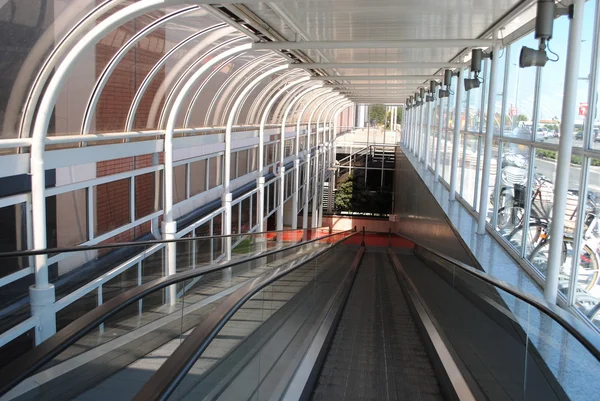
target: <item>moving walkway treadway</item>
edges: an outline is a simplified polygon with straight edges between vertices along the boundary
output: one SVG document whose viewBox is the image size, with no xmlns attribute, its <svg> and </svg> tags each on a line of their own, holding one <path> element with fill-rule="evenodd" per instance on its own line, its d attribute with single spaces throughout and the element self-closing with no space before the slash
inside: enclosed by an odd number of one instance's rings
<svg viewBox="0 0 600 401">
<path fill-rule="evenodd" d="M 151 400 L 155 399 L 214 400 L 452 400 L 588 400 L 600 395 L 598 343 L 594 333 L 564 312 L 533 299 L 471 267 L 398 237 L 376 236 L 345 232 L 321 237 L 234 263 L 227 269 L 212 270 L 211 288 L 218 288 L 207 294 L 207 285 L 189 272 L 145 284 L 145 288 L 129 290 L 79 319 L 40 346 L 21 357 L 0 372 L 3 399 Z M 156 307 L 143 314 L 123 314 L 117 319 L 111 318 L 117 305 L 124 302 L 137 308 L 140 298 L 169 289 L 175 283 L 188 289 L 169 311 Z M 144 324 L 132 324 L 134 319 L 144 320 Z M 105 339 L 108 332 L 116 338 Z"/>
</svg>

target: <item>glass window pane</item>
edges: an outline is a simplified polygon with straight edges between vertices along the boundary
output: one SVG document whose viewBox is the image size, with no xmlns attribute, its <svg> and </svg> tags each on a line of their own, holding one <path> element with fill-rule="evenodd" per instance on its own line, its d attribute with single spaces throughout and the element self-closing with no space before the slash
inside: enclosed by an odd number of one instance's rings
<svg viewBox="0 0 600 401">
<path fill-rule="evenodd" d="M 209 173 L 209 189 L 211 189 L 222 184 L 222 176 L 223 160 L 222 162 L 223 157 L 221 155 L 210 158 Z"/>
<path fill-rule="evenodd" d="M 591 163 L 588 181 L 588 198 L 586 202 L 584 226 L 581 234 L 581 252 L 577 269 L 577 290 L 574 296 L 574 301 L 577 308 L 589 318 L 596 327 L 600 328 L 600 287 L 598 286 L 599 264 L 599 258 L 600 220 L 600 159 L 591 159 Z"/>
<path fill-rule="evenodd" d="M 186 164 L 183 165 L 175 166 L 173 172 L 174 176 L 173 177 L 173 202 L 176 203 L 180 202 L 186 199 Z"/>
<path fill-rule="evenodd" d="M 534 34 L 532 33 L 514 43 L 506 49 L 509 60 L 508 82 L 506 92 L 506 110 L 504 135 L 508 137 L 515 137 L 521 139 L 531 139 L 532 121 L 535 86 L 536 68 L 520 68 L 518 64 L 520 51 L 522 46 L 537 48 L 539 43 L 534 38 Z"/>
<path fill-rule="evenodd" d="M 230 158 L 230 179 L 232 180 L 238 177 L 237 172 L 237 154 L 236 152 L 232 152 Z"/>
<path fill-rule="evenodd" d="M 130 222 L 130 179 L 124 179 L 99 185 L 94 188 L 95 212 L 95 225 L 94 230 L 95 236 L 101 235 Z"/>
<path fill-rule="evenodd" d="M 248 150 L 243 150 L 238 152 L 238 176 L 240 177 L 246 175 L 248 172 Z"/>
<path fill-rule="evenodd" d="M 190 175 L 191 173 L 190 182 L 190 196 L 196 195 L 206 190 L 206 170 L 207 160 L 200 160 L 190 164 Z"/>
</svg>

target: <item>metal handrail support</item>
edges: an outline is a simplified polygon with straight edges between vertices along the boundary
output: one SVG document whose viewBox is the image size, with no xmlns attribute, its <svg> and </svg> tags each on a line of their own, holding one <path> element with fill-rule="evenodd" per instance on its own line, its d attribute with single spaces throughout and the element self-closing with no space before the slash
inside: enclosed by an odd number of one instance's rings
<svg viewBox="0 0 600 401">
<path fill-rule="evenodd" d="M 150 294 L 177 283 L 182 282 L 213 272 L 229 268 L 240 264 L 259 259 L 337 235 L 345 233 L 350 233 L 354 230 L 346 230 L 335 234 L 327 235 L 282 248 L 272 250 L 241 260 L 232 261 L 218 265 L 210 265 L 206 267 L 167 276 L 146 283 L 118 295 L 71 323 L 39 345 L 0 370 L 0 397 L 5 394 L 25 379 L 30 376 L 43 366 L 106 320 L 124 309 L 128 306 Z M 349 238 L 354 233 L 343 239 Z"/>
<path fill-rule="evenodd" d="M 331 246 L 318 252 L 294 266 L 282 270 L 278 269 L 272 272 L 264 273 L 227 296 L 210 314 L 207 318 L 194 329 L 146 383 L 133 399 L 137 401 L 166 400 L 174 391 L 222 328 L 241 306 L 253 296 L 267 286 L 299 268 L 309 262 L 329 251 Z M 332 246 L 334 247 L 356 234 L 354 233 L 337 241 Z"/>
<path fill-rule="evenodd" d="M 528 304 L 539 310 L 554 320 L 578 341 L 600 362 L 600 337 L 590 328 L 571 314 L 555 305 L 547 302 L 543 299 L 526 294 L 515 287 L 502 280 L 493 277 L 486 273 L 433 249 L 423 245 L 408 236 L 395 234 L 400 237 L 404 238 L 414 243 L 416 249 L 420 248 L 450 263 L 464 272 L 486 283 L 502 290 Z"/>
</svg>

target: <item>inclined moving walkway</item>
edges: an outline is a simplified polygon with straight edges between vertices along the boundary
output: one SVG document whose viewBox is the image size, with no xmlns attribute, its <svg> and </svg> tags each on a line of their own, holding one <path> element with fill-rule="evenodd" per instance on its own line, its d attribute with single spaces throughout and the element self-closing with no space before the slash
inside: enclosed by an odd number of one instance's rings
<svg viewBox="0 0 600 401">
<path fill-rule="evenodd" d="M 343 232 L 268 250 L 236 261 L 158 279 L 129 290 L 78 319 L 37 348 L 22 356 L 0 372 L 3 399 L 151 400 L 155 399 L 284 400 L 370 400 L 512 399 L 541 400 L 594 399 L 599 393 L 600 353 L 597 335 L 565 312 L 533 299 L 469 266 L 421 246 L 396 247 L 390 237 L 390 247 L 370 246 L 366 234 Z M 174 285 L 187 290 L 167 312 L 136 325 L 130 320 L 157 313 L 157 307 L 141 315 L 124 313 L 143 299 Z M 219 274 L 208 281 L 196 280 L 211 274 Z M 110 341 L 102 337 L 117 332 Z M 102 336 L 97 332 L 104 325 Z"/>
</svg>

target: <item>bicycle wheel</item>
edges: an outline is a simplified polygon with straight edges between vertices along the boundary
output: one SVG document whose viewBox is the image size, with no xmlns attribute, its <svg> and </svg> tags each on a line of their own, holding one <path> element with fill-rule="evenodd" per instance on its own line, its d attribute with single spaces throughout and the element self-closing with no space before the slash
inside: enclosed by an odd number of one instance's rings
<svg viewBox="0 0 600 401">
<path fill-rule="evenodd" d="M 524 214 L 524 209 L 519 206 L 505 206 L 507 207 L 502 207 L 496 212 L 498 213 L 497 220 L 497 226 L 499 230 L 511 230 L 520 225 L 522 222 Z"/>
<path fill-rule="evenodd" d="M 584 245 L 582 252 L 579 256 L 579 264 L 577 274 L 577 286 L 588 291 L 592 289 L 597 283 L 599 272 L 599 265 L 597 257 L 595 253 L 588 245 Z M 572 259 L 574 255 L 573 240 L 569 238 L 564 238 L 562 243 L 563 247 L 561 261 L 561 269 L 560 274 L 566 280 L 565 287 L 568 287 L 568 282 L 571 278 Z M 549 240 L 535 247 L 528 259 L 534 266 L 541 273 L 546 277 L 548 257 L 549 257 Z"/>
<path fill-rule="evenodd" d="M 527 245 L 525 251 L 525 257 L 528 258 L 537 246 L 546 241 L 547 235 L 547 225 L 540 222 L 534 222 L 529 224 L 526 234 L 527 238 Z M 520 250 L 524 239 L 524 226 L 519 224 L 506 238 L 508 241 L 515 249 Z"/>
</svg>

